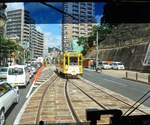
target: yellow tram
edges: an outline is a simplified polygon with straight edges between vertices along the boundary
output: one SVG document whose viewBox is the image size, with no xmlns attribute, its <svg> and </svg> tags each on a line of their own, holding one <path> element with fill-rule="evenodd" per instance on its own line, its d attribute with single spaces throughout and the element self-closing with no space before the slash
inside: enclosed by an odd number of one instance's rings
<svg viewBox="0 0 150 125">
<path fill-rule="evenodd" d="M 72 75 L 71 76 L 83 75 L 83 57 L 82 53 L 76 52 L 65 52 L 59 56 L 58 63 L 56 67 L 57 72 L 61 74 L 63 74 L 68 76 Z"/>
</svg>

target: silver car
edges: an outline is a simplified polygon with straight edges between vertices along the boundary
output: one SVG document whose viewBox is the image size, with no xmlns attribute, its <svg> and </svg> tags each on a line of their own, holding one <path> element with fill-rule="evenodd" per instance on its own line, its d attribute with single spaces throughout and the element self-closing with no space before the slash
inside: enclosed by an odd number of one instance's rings
<svg viewBox="0 0 150 125">
<path fill-rule="evenodd" d="M 7 82 L 3 81 L 4 82 L 0 82 L 0 125 L 4 125 L 5 123 L 5 114 L 9 108 L 10 108 L 12 104 L 17 103 L 18 103 L 19 99 L 19 93 L 18 89 L 14 88 L 9 84 Z"/>
</svg>

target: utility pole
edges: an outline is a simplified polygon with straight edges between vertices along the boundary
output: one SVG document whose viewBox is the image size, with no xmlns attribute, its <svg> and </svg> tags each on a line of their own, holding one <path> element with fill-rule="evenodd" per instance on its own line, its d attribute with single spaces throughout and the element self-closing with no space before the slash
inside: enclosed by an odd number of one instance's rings
<svg viewBox="0 0 150 125">
<path fill-rule="evenodd" d="M 98 65 L 98 54 L 99 56 L 98 47 L 98 31 L 97 29 L 97 34 L 96 47 L 96 68 Z"/>
</svg>

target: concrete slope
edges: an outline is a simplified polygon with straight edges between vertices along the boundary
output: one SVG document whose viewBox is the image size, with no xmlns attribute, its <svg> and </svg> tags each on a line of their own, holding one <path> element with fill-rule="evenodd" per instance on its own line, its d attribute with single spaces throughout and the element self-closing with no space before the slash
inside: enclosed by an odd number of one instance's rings
<svg viewBox="0 0 150 125">
<path fill-rule="evenodd" d="M 150 70 L 146 67 L 147 68 L 143 67 L 143 61 L 144 61 L 147 50 L 149 43 L 147 42 L 148 43 L 143 43 L 131 46 L 120 47 L 116 48 L 102 49 L 99 50 L 99 59 L 104 61 L 106 60 L 119 61 L 123 62 L 124 66 L 125 64 L 126 69 L 131 70 L 139 70 L 141 71 L 146 70 Z M 88 54 L 88 58 L 92 58 L 96 57 L 96 52 L 95 50 L 90 54 Z"/>
</svg>

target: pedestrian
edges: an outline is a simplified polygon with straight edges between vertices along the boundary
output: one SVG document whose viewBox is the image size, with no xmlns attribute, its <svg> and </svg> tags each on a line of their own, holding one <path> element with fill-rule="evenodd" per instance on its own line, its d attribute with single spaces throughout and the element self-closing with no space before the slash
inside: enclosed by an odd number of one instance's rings
<svg viewBox="0 0 150 125">
<path fill-rule="evenodd" d="M 93 69 L 96 69 L 96 61 L 94 59 L 93 64 Z"/>
</svg>

